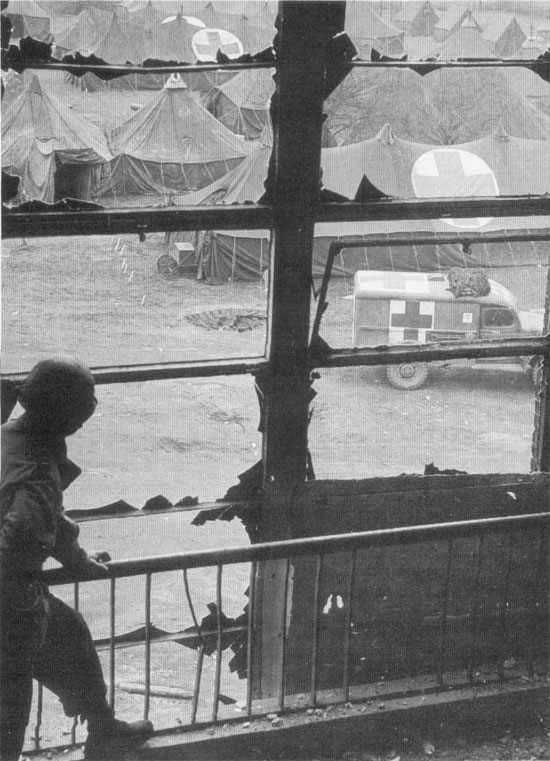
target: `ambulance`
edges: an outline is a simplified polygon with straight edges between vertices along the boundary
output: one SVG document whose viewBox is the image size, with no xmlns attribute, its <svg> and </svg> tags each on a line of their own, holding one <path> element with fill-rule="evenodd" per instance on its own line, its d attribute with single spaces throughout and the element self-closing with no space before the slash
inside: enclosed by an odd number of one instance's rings
<svg viewBox="0 0 550 761">
<path fill-rule="evenodd" d="M 490 291 L 486 296 L 455 296 L 450 289 L 447 275 L 439 273 L 420 273 L 376 271 L 357 271 L 354 278 L 353 313 L 353 347 L 360 347 L 402 344 L 419 344 L 446 341 L 502 339 L 530 334 L 541 334 L 543 325 L 543 312 L 519 312 L 516 298 L 507 288 L 489 279 Z M 428 379 L 428 363 L 407 363 L 386 366 L 386 378 L 392 386 L 398 389 L 412 390 L 420 388 Z M 453 364 L 460 362 L 479 367 L 523 370 L 536 376 L 537 360 L 529 356 L 489 359 L 455 360 Z M 450 364 L 449 360 L 429 363 L 431 368 Z"/>
</svg>

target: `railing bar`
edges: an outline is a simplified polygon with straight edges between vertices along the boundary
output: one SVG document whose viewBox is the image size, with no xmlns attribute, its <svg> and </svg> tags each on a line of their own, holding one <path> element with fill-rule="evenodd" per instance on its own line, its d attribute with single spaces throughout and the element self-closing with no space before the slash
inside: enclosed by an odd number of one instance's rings
<svg viewBox="0 0 550 761">
<path fill-rule="evenodd" d="M 79 591 L 80 587 L 79 582 L 75 582 L 73 589 L 73 606 L 76 611 L 80 610 L 79 609 L 80 597 Z M 71 742 L 74 746 L 76 743 L 76 738 L 78 723 L 78 716 L 74 716 L 71 726 Z"/>
<path fill-rule="evenodd" d="M 507 562 L 503 587 L 502 598 L 500 602 L 501 606 L 499 613 L 499 626 L 500 630 L 499 635 L 499 648 L 497 664 L 497 672 L 501 681 L 504 679 L 504 666 L 505 654 L 504 654 L 506 638 L 506 620 L 509 601 L 509 585 L 510 581 L 511 565 L 513 554 L 515 535 L 510 533 L 508 540 Z"/>
<path fill-rule="evenodd" d="M 356 560 L 357 550 L 351 550 L 350 565 L 348 577 L 347 603 L 345 629 L 344 650 L 343 693 L 344 701 L 349 701 L 349 666 L 351 639 L 352 611 L 353 609 L 353 594 L 356 572 Z"/>
<path fill-rule="evenodd" d="M 38 685 L 37 701 L 36 724 L 34 730 L 34 749 L 39 750 L 41 746 L 41 739 L 40 732 L 42 723 L 43 709 L 43 687 L 40 682 Z"/>
<path fill-rule="evenodd" d="M 323 561 L 323 555 L 319 553 L 316 557 L 316 564 L 313 595 L 314 593 L 313 618 L 313 629 L 311 657 L 312 661 L 311 674 L 311 689 L 310 702 L 313 707 L 316 703 L 317 683 L 318 648 L 318 644 L 320 625 L 320 618 L 319 614 L 320 606 L 320 583 Z"/>
<path fill-rule="evenodd" d="M 180 554 L 108 562 L 107 566 L 114 577 L 130 576 L 148 572 L 153 573 L 202 567 L 210 565 L 244 563 L 254 560 L 261 561 L 308 555 L 314 553 L 333 553 L 356 548 L 365 549 L 369 547 L 403 545 L 448 539 L 451 535 L 454 539 L 480 535 L 480 531 L 507 532 L 514 528 L 545 526 L 550 518 L 549 512 L 513 516 L 478 519 L 445 523 L 394 528 L 370 531 L 257 544 L 236 548 L 226 548 Z M 64 584 L 75 580 L 61 569 L 49 569 L 40 575 L 49 585 Z"/>
<path fill-rule="evenodd" d="M 223 564 L 217 564 L 216 592 L 217 622 L 217 635 L 216 658 L 213 705 L 212 714 L 212 722 L 217 720 L 219 700 L 221 676 L 222 653 L 222 576 Z"/>
<path fill-rule="evenodd" d="M 109 694 L 109 703 L 114 710 L 115 704 L 115 626 L 115 618 L 116 598 L 115 594 L 116 590 L 116 579 L 111 577 L 110 582 L 110 635 L 109 658 L 109 671 L 110 675 Z"/>
<path fill-rule="evenodd" d="M 439 685 L 443 687 L 444 681 L 444 674 L 446 659 L 447 631 L 448 606 L 449 600 L 449 594 L 452 564 L 454 544 L 453 539 L 449 539 L 448 544 L 448 550 L 444 586 L 444 594 L 441 618 L 439 654 L 437 668 L 437 676 Z"/>
<path fill-rule="evenodd" d="M 254 644 L 253 642 L 254 632 L 255 602 L 257 563 L 254 560 L 251 564 L 249 587 L 248 617 L 247 626 L 247 675 L 246 698 L 246 708 L 247 716 L 250 716 L 252 712 L 252 693 Z"/>
<path fill-rule="evenodd" d="M 203 665 L 205 650 L 205 646 L 202 641 L 198 650 L 198 657 L 195 675 L 195 680 L 192 705 L 191 719 L 191 723 L 193 726 L 196 722 L 201 682 Z"/>
<path fill-rule="evenodd" d="M 548 532 L 542 534 L 539 545 L 538 561 L 535 573 L 531 606 L 531 620 L 530 633 L 531 631 L 528 661 L 529 676 L 534 677 L 534 662 L 535 640 L 536 633 L 538 628 L 537 623 L 537 607 L 539 603 L 540 592 L 544 575 L 547 571 L 548 555 Z"/>
<path fill-rule="evenodd" d="M 183 568 L 183 573 L 184 585 L 186 596 L 187 601 L 194 625 L 197 631 L 198 636 L 201 640 L 203 647 L 205 647 L 206 643 L 197 618 L 196 615 L 191 597 L 189 584 L 188 577 L 187 568 Z"/>
<path fill-rule="evenodd" d="M 478 547 L 478 554 L 471 609 L 471 622 L 470 647 L 468 667 L 468 681 L 471 686 L 474 682 L 474 664 L 477 634 L 477 621 L 479 602 L 479 584 L 481 576 L 483 557 L 485 534 L 481 534 L 479 538 Z"/>
<path fill-rule="evenodd" d="M 151 631 L 151 642 L 158 643 L 176 641 L 180 644 L 191 643 L 193 640 L 202 639 L 192 632 L 174 632 L 163 635 L 158 635 Z M 115 645 L 116 649 L 125 649 L 137 646 L 145 641 L 145 637 L 141 640 L 125 640 L 121 639 L 119 634 L 115 639 Z M 229 634 L 237 634 L 240 632 L 246 632 L 248 626 L 244 624 L 242 625 L 224 627 L 224 633 Z M 97 651 L 102 651 L 109 648 L 110 638 L 94 640 Z M 205 632 L 208 637 L 217 631 L 216 629 L 210 630 L 210 629 Z"/>
<path fill-rule="evenodd" d="M 149 719 L 150 703 L 151 673 L 151 596 L 152 574 L 148 573 L 145 578 L 145 685 L 144 708 L 144 719 Z"/>
<path fill-rule="evenodd" d="M 204 658 L 206 646 L 206 642 L 197 618 L 191 596 L 187 569 L 184 567 L 183 572 L 184 587 L 187 601 L 193 622 L 195 628 L 200 641 L 196 671 L 191 715 L 191 724 L 194 725 L 196 721 L 201 684 Z"/>
<path fill-rule="evenodd" d="M 282 612 L 281 630 L 282 634 L 281 639 L 281 662 L 279 678 L 279 710 L 283 712 L 285 705 L 285 678 L 286 656 L 286 630 L 287 618 L 288 596 L 288 587 L 290 564 L 290 558 L 287 558 L 285 565 L 284 588 Z"/>
</svg>

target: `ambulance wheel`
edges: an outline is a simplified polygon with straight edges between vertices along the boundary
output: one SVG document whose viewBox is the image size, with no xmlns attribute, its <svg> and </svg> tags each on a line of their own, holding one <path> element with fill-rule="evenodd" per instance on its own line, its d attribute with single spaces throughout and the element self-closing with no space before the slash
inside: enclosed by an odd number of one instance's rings
<svg viewBox="0 0 550 761">
<path fill-rule="evenodd" d="M 415 390 L 423 386 L 428 377 L 428 367 L 426 363 L 405 363 L 398 365 L 388 365 L 386 368 L 386 377 L 391 386 L 397 389 L 406 390 Z"/>
</svg>

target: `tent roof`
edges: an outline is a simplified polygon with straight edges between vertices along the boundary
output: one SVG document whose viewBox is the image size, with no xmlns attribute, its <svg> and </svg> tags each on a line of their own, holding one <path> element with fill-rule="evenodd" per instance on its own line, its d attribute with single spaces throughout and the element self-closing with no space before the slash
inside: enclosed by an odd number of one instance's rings
<svg viewBox="0 0 550 761">
<path fill-rule="evenodd" d="M 517 51 L 521 48 L 527 37 L 521 28 L 515 17 L 513 17 L 494 44 L 494 50 L 497 55 L 503 58 L 513 57 Z"/>
<path fill-rule="evenodd" d="M 455 31 L 450 34 L 441 44 L 434 49 L 433 54 L 437 54 L 441 59 L 448 60 L 453 60 L 461 58 L 484 59 L 498 59 L 499 57 L 492 49 L 489 44 L 485 41 L 478 30 L 471 26 L 459 26 Z"/>
<path fill-rule="evenodd" d="M 361 0 L 349 0 L 346 9 L 346 29 L 351 37 L 374 39 L 383 39 L 403 36 L 403 31 L 397 27 L 385 21 L 366 3 Z"/>
<path fill-rule="evenodd" d="M 35 18 L 49 18 L 49 14 L 33 0 L 11 0 L 7 9 L 7 15 L 18 15 Z"/>
<path fill-rule="evenodd" d="M 166 11 L 160 10 L 158 17 L 158 23 L 152 26 L 144 42 L 147 55 L 164 60 L 176 60 L 180 62 L 192 62 L 196 59 L 191 46 L 192 38 L 199 28 L 187 22 L 180 12 L 176 12 L 174 20 L 166 23 L 161 23 L 171 15 Z"/>
<path fill-rule="evenodd" d="M 102 10 L 95 7 L 90 7 L 82 11 L 78 15 L 73 24 L 57 35 L 55 40 L 57 47 L 68 50 L 74 50 L 83 53 L 94 50 L 98 42 L 105 33 L 105 28 L 109 26 L 113 16 L 111 10 Z"/>
<path fill-rule="evenodd" d="M 79 163 L 96 163 L 110 160 L 112 155 L 102 131 L 95 125 L 76 114 L 42 88 L 37 77 L 34 74 L 26 88 L 10 105 L 4 112 L 2 120 L 2 151 L 6 150 L 23 135 L 30 136 L 36 140 L 44 153 L 55 152 L 62 157 L 69 158 Z"/>
<path fill-rule="evenodd" d="M 440 146 L 417 143 L 396 138 L 387 124 L 374 139 L 350 145 L 322 150 L 323 186 L 353 199 L 364 174 L 378 188 L 389 195 L 404 198 L 422 197 L 527 194 L 541 194 L 550 192 L 550 142 L 509 137 L 501 130 L 479 140 L 454 146 Z M 194 205 L 204 203 L 232 203 L 257 202 L 263 193 L 270 151 L 268 146 L 257 149 L 237 168 L 216 182 L 195 193 L 177 197 L 174 201 L 177 205 Z M 343 223 L 331 224 L 316 225 L 316 236 L 384 232 L 404 227 L 392 223 L 370 224 Z M 524 221 L 490 220 L 472 231 L 525 227 Z M 411 231 L 426 229 L 426 220 L 407 224 Z M 542 217 L 529 226 L 548 226 L 549 219 Z M 257 231 L 251 231 L 251 237 L 261 237 Z M 438 226 L 446 230 L 445 223 Z"/>
<path fill-rule="evenodd" d="M 144 58 L 143 44 L 141 36 L 136 29 L 132 30 L 128 24 L 125 24 L 126 30 L 123 26 L 116 13 L 112 18 L 104 34 L 100 36 L 95 45 L 93 51 L 95 55 L 105 60 L 109 63 L 118 64 L 123 64 L 127 62 L 135 64 L 141 63 Z"/>
<path fill-rule="evenodd" d="M 259 69 L 241 72 L 228 81 L 213 89 L 223 93 L 236 107 L 254 110 L 267 110 L 269 98 L 273 92 L 275 87 L 271 71 L 266 69 Z"/>
<path fill-rule="evenodd" d="M 433 27 L 439 19 L 439 16 L 432 6 L 430 0 L 408 0 L 402 4 L 402 9 L 398 16 L 397 20 L 401 23 L 407 24 L 407 30 L 409 34 L 420 35 L 429 35 Z"/>
<path fill-rule="evenodd" d="M 504 72 L 507 79 L 513 88 L 519 93 L 526 97 L 548 98 L 550 102 L 550 83 L 546 82 L 534 72 L 524 67 L 508 67 Z"/>
<path fill-rule="evenodd" d="M 120 126 L 110 132 L 110 140 L 115 153 L 129 155 L 141 160 L 162 163 L 176 163 L 180 164 L 199 163 L 243 157 L 250 153 L 251 147 L 222 125 L 196 101 L 185 86 L 173 87 L 174 82 L 181 81 L 177 75 L 173 75 L 162 90 L 158 93 L 143 107 Z"/>
<path fill-rule="evenodd" d="M 463 25 L 468 27 L 475 28 L 480 32 L 484 31 L 473 15 L 470 9 L 463 10 L 449 2 L 446 6 L 446 12 L 440 16 L 437 26 L 441 29 L 446 30 L 451 34 Z"/>
<path fill-rule="evenodd" d="M 537 108 L 528 101 L 523 95 L 517 94 L 517 97 L 511 97 L 507 100 L 502 112 L 500 119 L 501 124 L 507 134 L 516 137 L 533 140 L 550 140 L 550 116 Z M 550 86 L 547 87 L 550 93 Z"/>
</svg>

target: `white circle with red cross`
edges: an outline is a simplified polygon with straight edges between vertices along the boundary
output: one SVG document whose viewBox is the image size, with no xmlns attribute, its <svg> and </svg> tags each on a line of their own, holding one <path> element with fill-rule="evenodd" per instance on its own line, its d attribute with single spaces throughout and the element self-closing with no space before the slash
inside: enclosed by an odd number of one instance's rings
<svg viewBox="0 0 550 761">
<path fill-rule="evenodd" d="M 416 198 L 467 197 L 494 197 L 500 195 L 496 178 L 489 165 L 477 155 L 459 148 L 448 147 L 429 150 L 416 160 L 411 173 L 412 183 Z M 463 229 L 473 229 L 483 227 L 493 218 L 441 218 L 446 224 Z"/>
<path fill-rule="evenodd" d="M 192 48 L 198 60 L 216 62 L 217 58 L 217 51 L 219 50 L 229 58 L 237 58 L 243 54 L 244 50 L 242 43 L 236 35 L 223 29 L 204 28 L 196 32 L 191 41 Z"/>
</svg>

